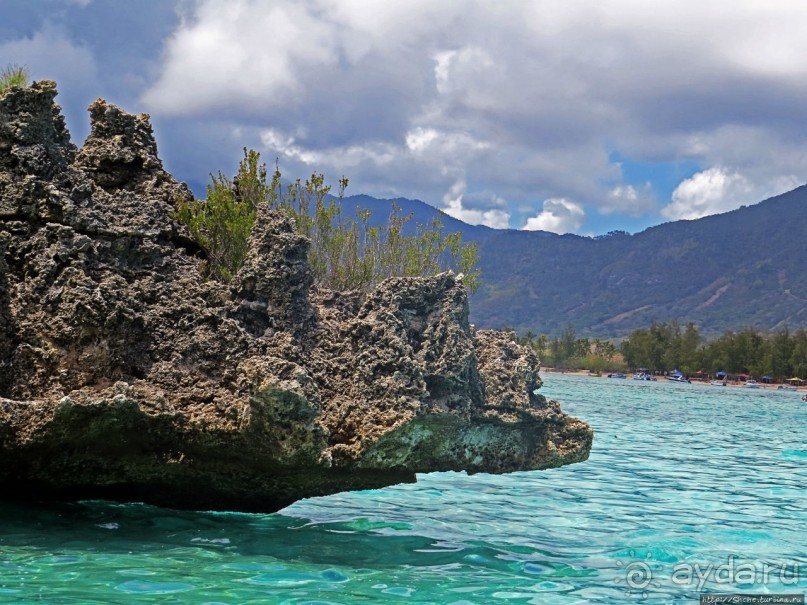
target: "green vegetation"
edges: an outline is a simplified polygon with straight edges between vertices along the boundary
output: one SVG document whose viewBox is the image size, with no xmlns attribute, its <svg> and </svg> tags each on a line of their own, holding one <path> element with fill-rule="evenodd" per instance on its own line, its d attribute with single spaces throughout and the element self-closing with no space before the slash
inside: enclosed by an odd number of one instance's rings
<svg viewBox="0 0 807 605">
<path fill-rule="evenodd" d="M 616 346 L 607 340 L 583 338 L 578 338 L 572 325 L 567 323 L 560 336 L 550 339 L 546 334 L 536 335 L 532 332 L 527 332 L 524 337 L 518 339 L 521 343 L 531 347 L 537 354 L 543 365 L 560 369 L 584 369 L 596 373 L 601 373 L 605 371 L 623 371 L 627 368 Z"/>
<path fill-rule="evenodd" d="M 358 206 L 354 217 L 343 212 L 342 202 L 348 179 L 340 178 L 337 196 L 333 196 L 322 174 L 315 173 L 303 183 L 300 179 L 283 187 L 280 172 L 276 167 L 270 182 L 265 164 L 261 164 L 259 153 L 244 148 L 244 158 L 240 163 L 237 175 L 231 180 L 219 172 L 207 189 L 207 200 L 193 202 L 179 201 L 176 217 L 185 224 L 208 255 L 205 271 L 212 278 L 228 282 L 243 264 L 248 248 L 247 240 L 258 211 L 263 206 L 284 212 L 293 219 L 297 231 L 311 240 L 309 260 L 316 280 L 326 286 L 342 290 L 352 289 L 367 290 L 388 276 L 428 276 L 450 268 L 464 274 L 463 283 L 472 293 L 480 285 L 480 272 L 476 267 L 479 259 L 475 243 L 462 245 L 460 233 L 444 234 L 441 222 L 435 219 L 430 226 L 417 225 L 414 235 L 404 235 L 404 228 L 413 216 L 402 216 L 400 208 L 393 204 L 387 223 L 383 227 L 370 224 L 371 212 Z"/>
<path fill-rule="evenodd" d="M 726 332 L 721 336 L 708 342 L 704 341 L 695 325 L 691 323 L 683 326 L 674 321 L 667 323 L 654 323 L 649 327 L 633 331 L 618 347 L 608 340 L 578 338 L 572 325 L 568 323 L 559 336 L 554 338 L 528 332 L 518 341 L 533 348 L 545 366 L 561 369 L 579 369 L 599 373 L 641 368 L 660 373 L 677 369 L 689 375 L 701 373 L 708 374 L 724 371 L 732 375 L 747 374 L 754 377 L 770 376 L 780 382 L 793 377 L 807 379 L 807 329 L 801 329 L 792 334 L 786 329 L 767 335 L 748 329 Z"/>
<path fill-rule="evenodd" d="M 699 362 L 698 351 L 700 343 L 700 336 L 694 324 L 689 324 L 682 330 L 680 325 L 676 322 L 662 324 L 654 323 L 648 328 L 636 330 L 629 335 L 622 343 L 621 348 L 626 364 L 631 368 L 647 368 L 654 371 L 661 371 L 677 369 L 689 374 L 698 371 Z"/>
<path fill-rule="evenodd" d="M 4 92 L 11 87 L 27 87 L 29 83 L 29 76 L 26 69 L 18 65 L 10 64 L 0 74 L 0 93 Z"/>
<path fill-rule="evenodd" d="M 250 152 L 245 158 L 234 181 L 219 172 L 217 176 L 211 174 L 212 183 L 207 186 L 207 196 L 204 202 L 179 200 L 176 218 L 186 224 L 194 238 L 207 253 L 208 257 L 203 268 L 206 274 L 219 281 L 229 281 L 243 264 L 248 250 L 247 240 L 256 217 L 258 205 L 264 192 L 254 188 L 260 182 L 252 170 L 257 170 L 257 159 Z M 265 181 L 265 168 L 263 175 Z"/>
<path fill-rule="evenodd" d="M 683 328 L 675 322 L 658 324 L 652 324 L 649 328 L 636 330 L 622 343 L 621 349 L 626 363 L 630 368 L 645 367 L 655 371 L 678 369 L 688 374 L 694 374 L 698 372 L 713 373 L 723 371 L 733 374 L 748 374 L 758 378 L 766 374 L 779 380 L 795 377 L 807 378 L 807 330 L 801 329 L 792 334 L 786 328 L 771 335 L 764 335 L 753 330 L 729 331 L 709 342 L 703 342 L 695 326 L 690 324 Z"/>
</svg>

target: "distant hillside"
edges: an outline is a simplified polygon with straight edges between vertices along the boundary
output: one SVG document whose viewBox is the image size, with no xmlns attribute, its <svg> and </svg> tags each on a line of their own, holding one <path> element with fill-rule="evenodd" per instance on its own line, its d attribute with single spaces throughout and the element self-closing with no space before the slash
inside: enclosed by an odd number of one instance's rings
<svg viewBox="0 0 807 605">
<path fill-rule="evenodd" d="M 482 225 L 476 226 L 470 225 L 448 215 L 436 208 L 422 201 L 403 198 L 389 199 L 379 199 L 366 195 L 356 195 L 343 198 L 343 206 L 346 211 L 353 211 L 358 206 L 371 210 L 372 214 L 370 220 L 373 225 L 385 225 L 390 214 L 393 202 L 402 208 L 401 216 L 414 215 L 407 225 L 410 235 L 419 224 L 430 226 L 433 218 L 438 218 L 442 221 L 446 233 L 462 231 L 464 241 L 478 240 L 503 232 Z"/>
<path fill-rule="evenodd" d="M 570 322 L 580 334 L 601 337 L 621 337 L 654 321 L 695 322 L 705 335 L 717 335 L 726 330 L 747 327 L 764 330 L 807 326 L 807 185 L 750 207 L 696 220 L 666 223 L 634 235 L 620 234 L 595 239 L 542 232 L 503 231 L 471 226 L 443 215 L 447 229 L 464 231 L 465 238 L 479 241 L 484 285 L 471 300 L 471 319 L 478 327 L 513 327 L 521 331 L 557 333 Z M 421 201 L 396 200 L 406 213 L 414 212 L 418 222 L 427 222 L 436 210 Z M 369 208 L 388 208 L 390 203 L 365 196 L 356 196 L 346 199 L 346 207 L 355 202 Z"/>
<path fill-rule="evenodd" d="M 482 269 L 486 284 L 472 302 L 473 319 L 481 326 L 503 325 L 554 333 L 569 321 L 581 332 L 597 336 L 622 336 L 653 321 L 695 322 L 704 334 L 716 334 L 728 329 L 748 326 L 764 330 L 807 325 L 807 187 L 801 187 L 789 193 L 721 215 L 660 225 L 632 236 L 620 235 L 598 239 L 518 232 L 495 235 L 481 242 Z"/>
</svg>

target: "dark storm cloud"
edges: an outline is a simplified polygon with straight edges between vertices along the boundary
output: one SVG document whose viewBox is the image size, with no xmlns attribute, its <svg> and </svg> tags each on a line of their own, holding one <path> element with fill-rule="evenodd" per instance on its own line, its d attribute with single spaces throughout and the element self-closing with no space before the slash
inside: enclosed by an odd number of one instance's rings
<svg viewBox="0 0 807 605">
<path fill-rule="evenodd" d="M 185 0 L 180 2 L 76 0 L 10 1 L 0 4 L 0 51 L 11 61 L 27 64 L 35 77 L 56 77 L 72 130 L 89 102 L 101 95 L 131 111 L 151 111 L 165 165 L 200 190 L 209 171 L 234 169 L 243 146 L 257 147 L 271 163 L 277 158 L 285 173 L 302 176 L 314 170 L 351 177 L 353 192 L 421 198 L 467 220 L 499 226 L 595 230 L 598 215 L 644 217 L 647 222 L 711 213 L 754 202 L 807 180 L 807 124 L 804 100 L 807 78 L 807 6 L 783 0 L 745 2 L 677 0 L 600 2 L 593 0 L 463 1 L 383 3 L 366 0 Z M 681 161 L 700 168 L 661 196 L 652 181 L 628 182 L 614 156 L 625 160 L 670 167 Z"/>
</svg>

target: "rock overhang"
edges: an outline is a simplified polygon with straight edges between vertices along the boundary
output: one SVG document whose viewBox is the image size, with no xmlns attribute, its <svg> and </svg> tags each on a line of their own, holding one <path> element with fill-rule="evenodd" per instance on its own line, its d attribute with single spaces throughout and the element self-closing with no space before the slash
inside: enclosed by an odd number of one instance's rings
<svg viewBox="0 0 807 605">
<path fill-rule="evenodd" d="M 452 470 L 497 473 L 553 467 L 585 460 L 592 444 L 592 429 L 537 393 L 541 385 L 538 358 L 507 333 L 475 330 L 468 322 L 468 299 L 463 286 L 451 272 L 425 278 L 390 278 L 365 296 L 330 291 L 315 285 L 306 261 L 308 241 L 295 233 L 288 217 L 262 210 L 253 229 L 247 262 L 229 286 L 203 280 L 198 269 L 201 259 L 185 228 L 173 218 L 177 199 L 191 199 L 191 193 L 162 168 L 148 116 L 133 116 L 99 99 L 91 105 L 92 133 L 79 151 L 71 143 L 57 104 L 55 84 L 43 82 L 0 95 L 0 146 L 8 155 L 0 164 L 0 479 L 4 492 L 35 498 L 104 498 L 145 501 L 172 507 L 273 511 L 304 497 L 413 481 L 417 472 Z"/>
</svg>

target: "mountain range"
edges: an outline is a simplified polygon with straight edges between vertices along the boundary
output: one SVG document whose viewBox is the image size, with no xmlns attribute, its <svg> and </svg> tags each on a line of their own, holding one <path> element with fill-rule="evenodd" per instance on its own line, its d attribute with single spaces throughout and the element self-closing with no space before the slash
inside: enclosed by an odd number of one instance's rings
<svg viewBox="0 0 807 605">
<path fill-rule="evenodd" d="M 807 326 L 807 185 L 793 191 L 722 214 L 661 224 L 632 235 L 620 231 L 595 238 L 535 231 L 500 230 L 465 224 L 418 200 L 395 199 L 404 214 L 414 214 L 413 222 L 426 224 L 439 215 L 447 232 L 462 231 L 464 240 L 477 241 L 480 251 L 483 285 L 471 298 L 471 321 L 480 328 L 510 327 L 520 331 L 556 335 L 568 324 L 580 335 L 617 339 L 655 322 L 694 323 L 705 337 L 713 337 L 730 330 L 749 328 L 771 332 L 785 327 L 795 329 Z M 388 216 L 391 200 L 379 200 L 366 195 L 345 198 L 345 207 L 356 205 L 371 209 L 377 220 Z"/>
</svg>

